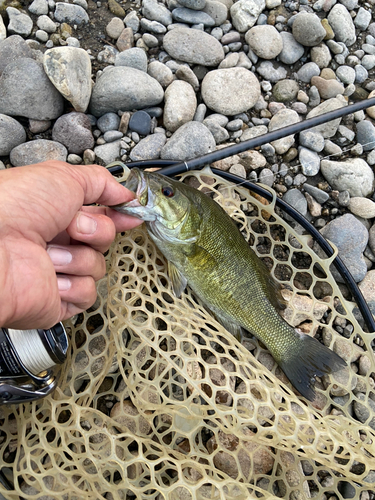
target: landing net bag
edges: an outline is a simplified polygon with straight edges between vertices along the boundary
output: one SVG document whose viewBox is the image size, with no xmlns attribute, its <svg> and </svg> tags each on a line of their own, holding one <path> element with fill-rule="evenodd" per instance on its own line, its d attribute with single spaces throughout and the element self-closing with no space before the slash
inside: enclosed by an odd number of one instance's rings
<svg viewBox="0 0 375 500">
<path fill-rule="evenodd" d="M 108 274 L 98 284 L 98 297 L 94 307 L 65 324 L 71 339 L 69 357 L 62 369 L 57 391 L 39 402 L 10 407 L 1 406 L 0 462 L 3 473 L 13 485 L 12 490 L 0 489 L 6 499 L 61 500 L 129 500 L 262 499 L 352 498 L 367 500 L 372 498 L 375 481 L 375 410 L 373 333 L 364 333 L 355 303 L 344 298 L 345 287 L 337 284 L 330 271 L 331 259 L 318 252 L 308 234 L 301 236 L 284 220 L 275 205 L 255 197 L 246 189 L 232 185 L 208 171 L 187 173 L 184 180 L 213 196 L 237 222 L 245 238 L 270 269 L 274 278 L 282 283 L 288 306 L 283 313 L 289 323 L 312 335 L 341 355 L 348 364 L 346 369 L 316 381 L 316 401 L 312 404 L 297 395 L 264 346 L 245 331 L 241 344 L 214 319 L 187 288 L 179 300 L 174 297 L 164 261 L 148 236 L 144 225 L 119 236 L 107 256 Z"/>
</svg>

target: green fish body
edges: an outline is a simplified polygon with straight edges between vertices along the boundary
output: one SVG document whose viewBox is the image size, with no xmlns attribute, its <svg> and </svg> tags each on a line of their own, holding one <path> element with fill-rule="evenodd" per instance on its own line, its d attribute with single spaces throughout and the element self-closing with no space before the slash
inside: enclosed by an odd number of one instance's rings
<svg viewBox="0 0 375 500">
<path fill-rule="evenodd" d="M 223 326 L 238 338 L 241 328 L 248 330 L 264 343 L 296 389 L 310 401 L 315 397 L 314 389 L 315 377 L 341 369 L 347 364 L 336 354 L 313 338 L 298 332 L 284 320 L 277 311 L 283 306 L 279 287 L 264 264 L 250 247 L 229 215 L 212 199 L 196 189 L 158 174 L 132 169 L 125 186 L 136 193 L 136 198 L 126 204 L 115 207 L 118 211 L 141 218 L 146 222 L 149 234 L 168 261 L 169 274 L 176 296 L 180 296 L 187 284 Z"/>
</svg>

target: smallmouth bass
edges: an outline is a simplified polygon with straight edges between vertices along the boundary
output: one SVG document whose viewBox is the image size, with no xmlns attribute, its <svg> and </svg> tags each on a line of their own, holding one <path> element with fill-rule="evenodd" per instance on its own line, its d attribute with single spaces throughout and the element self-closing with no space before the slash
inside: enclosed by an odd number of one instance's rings
<svg viewBox="0 0 375 500">
<path fill-rule="evenodd" d="M 263 342 L 295 388 L 306 398 L 313 402 L 315 396 L 314 387 L 315 377 L 340 370 L 347 365 L 344 360 L 313 337 L 298 332 L 283 319 L 278 312 L 283 302 L 279 286 L 272 277 L 268 269 L 250 247 L 229 215 L 212 199 L 196 189 L 157 173 L 145 172 L 133 167 L 126 182 L 126 187 L 135 193 L 135 198 L 128 203 L 111 207 L 122 213 L 134 216 L 146 222 L 149 235 L 168 262 L 168 271 L 175 294 L 178 298 L 188 284 L 207 308 L 228 331 L 238 338 L 242 327 L 250 332 Z"/>
</svg>

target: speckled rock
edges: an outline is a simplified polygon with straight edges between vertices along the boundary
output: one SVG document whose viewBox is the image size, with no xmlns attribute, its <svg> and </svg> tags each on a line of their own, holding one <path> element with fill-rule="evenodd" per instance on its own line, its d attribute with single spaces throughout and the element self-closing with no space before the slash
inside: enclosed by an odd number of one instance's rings
<svg viewBox="0 0 375 500">
<path fill-rule="evenodd" d="M 101 164 L 106 165 L 111 162 L 119 159 L 120 153 L 121 143 L 121 139 L 116 141 L 97 146 L 93 149 L 97 158 Z"/>
<path fill-rule="evenodd" d="M 170 68 L 164 64 L 158 61 L 152 61 L 148 66 L 147 70 L 149 75 L 158 81 L 162 87 L 166 87 L 172 83 L 174 76 Z"/>
<path fill-rule="evenodd" d="M 295 111 L 288 109 L 280 109 L 271 119 L 269 125 L 269 131 L 273 131 L 300 121 L 300 117 Z M 277 154 L 285 154 L 294 143 L 294 135 L 291 135 L 272 142 L 272 144 L 275 149 Z"/>
<path fill-rule="evenodd" d="M 375 414 L 375 402 L 370 398 L 366 398 L 365 394 L 361 393 L 357 393 L 355 397 L 359 400 L 354 400 L 353 406 L 355 415 L 361 423 L 368 422 L 369 427 L 375 430 L 375 417 L 370 417 Z M 360 400 L 361 402 L 357 401 Z M 350 497 L 353 498 L 353 496 Z"/>
<path fill-rule="evenodd" d="M 173 133 L 182 125 L 193 119 L 197 105 L 196 95 L 191 85 L 183 80 L 176 80 L 170 84 L 165 93 L 165 101 L 163 121 L 165 128 Z"/>
<path fill-rule="evenodd" d="M 257 72 L 266 80 L 270 82 L 276 82 L 280 80 L 285 79 L 287 75 L 287 71 L 284 66 L 275 64 L 273 61 L 264 61 L 257 67 Z"/>
<path fill-rule="evenodd" d="M 61 23 L 65 22 L 69 24 L 80 24 L 89 22 L 89 18 L 87 13 L 84 8 L 79 5 L 69 4 L 67 3 L 57 2 L 54 14 L 56 21 Z"/>
<path fill-rule="evenodd" d="M 258 80 L 253 73 L 246 68 L 233 68 L 221 69 L 210 71 L 204 78 L 202 82 L 201 89 L 202 97 L 205 104 L 211 109 L 219 113 L 230 116 L 249 110 L 255 105 L 260 95 L 260 88 Z"/>
<path fill-rule="evenodd" d="M 91 132 L 91 123 L 89 117 L 83 113 L 73 112 L 61 116 L 55 123 L 52 130 L 52 136 L 53 140 L 61 143 L 67 148 L 69 153 L 80 154 L 87 149 L 92 149 L 95 143 L 94 138 Z"/>
<path fill-rule="evenodd" d="M 306 118 L 311 118 L 328 112 L 342 107 L 347 105 L 346 101 L 343 97 L 339 96 L 338 97 L 327 100 L 320 104 L 314 108 L 307 114 Z M 333 137 L 336 133 L 341 121 L 341 117 L 313 128 L 310 130 L 320 133 L 324 138 L 328 138 Z"/>
<path fill-rule="evenodd" d="M 353 214 L 366 219 L 370 219 L 375 217 L 375 203 L 371 200 L 367 198 L 359 197 L 352 197 L 349 202 L 349 209 Z"/>
<path fill-rule="evenodd" d="M 172 11 L 172 16 L 174 20 L 181 23 L 192 24 L 192 25 L 197 24 L 201 24 L 206 27 L 211 27 L 215 26 L 215 22 L 213 18 L 208 14 L 202 11 L 198 11 L 181 7 L 182 8 L 178 7 Z"/>
<path fill-rule="evenodd" d="M 354 44 L 356 40 L 355 27 L 352 18 L 350 14 L 344 5 L 338 3 L 333 6 L 327 17 L 327 19 L 335 34 L 335 39 L 339 42 L 344 42 L 348 47 Z"/>
<path fill-rule="evenodd" d="M 26 133 L 24 129 L 20 123 L 15 119 L 5 115 L 0 114 L 0 156 L 4 156 L 9 154 L 12 149 L 26 141 Z"/>
<path fill-rule="evenodd" d="M 374 173 L 367 163 L 363 159 L 357 158 L 353 158 L 344 162 L 340 162 L 329 160 L 321 160 L 321 171 L 323 175 L 333 188 L 339 191 L 347 190 L 352 197 L 366 197 L 371 195 L 374 191 Z"/>
<path fill-rule="evenodd" d="M 276 83 L 272 89 L 272 93 L 277 102 L 289 102 L 296 98 L 299 90 L 299 85 L 295 80 L 291 80 L 285 79 L 286 80 L 281 80 Z"/>
<path fill-rule="evenodd" d="M 264 0 L 239 0 L 231 6 L 230 11 L 232 23 L 236 30 L 240 32 L 245 32 L 250 28 L 255 25 L 259 16 L 264 9 L 266 5 Z"/>
<path fill-rule="evenodd" d="M 37 139 L 21 144 L 13 149 L 10 154 L 10 161 L 13 166 L 23 166 L 43 162 L 49 160 L 53 160 L 66 161 L 68 152 L 66 148 L 60 143 L 53 141 L 41 139 Z"/>
<path fill-rule="evenodd" d="M 372 314 L 375 314 L 375 270 L 370 270 L 366 275 L 359 285 L 359 288 L 368 304 Z M 372 249 L 374 247 L 371 243 L 371 235 L 370 233 L 369 245 Z M 361 361 L 360 363 L 360 374 L 361 372 Z M 363 361 L 362 364 L 366 364 Z M 365 358 L 367 357 L 362 357 Z M 361 373 L 364 374 L 366 373 Z"/>
<path fill-rule="evenodd" d="M 9 23 L 7 29 L 9 34 L 15 34 L 27 37 L 31 34 L 33 26 L 33 22 L 31 18 L 26 14 L 13 7 L 7 7 L 6 12 L 9 18 Z"/>
<path fill-rule="evenodd" d="M 275 27 L 270 25 L 258 25 L 260 26 L 255 26 L 248 31 L 245 36 L 245 40 L 256 55 L 264 59 L 273 59 L 279 55 L 283 47 L 283 42 L 281 36 Z"/>
<path fill-rule="evenodd" d="M 0 76 L 8 64 L 14 61 L 19 58 L 32 58 L 32 52 L 28 45 L 21 36 L 17 35 L 13 35 L 8 37 L 0 43 Z"/>
<path fill-rule="evenodd" d="M 304 147 L 299 147 L 299 160 L 301 164 L 301 168 L 304 175 L 309 176 L 314 176 L 319 172 L 320 168 L 320 157 L 316 152 L 311 150 Z"/>
<path fill-rule="evenodd" d="M 170 159 L 183 161 L 200 156 L 207 153 L 215 150 L 216 144 L 214 139 L 211 133 L 206 126 L 199 122 L 191 121 L 181 126 L 170 138 L 162 149 L 161 154 L 161 159 Z"/>
<path fill-rule="evenodd" d="M 324 39 L 326 35 L 326 31 L 322 25 L 319 18 L 316 14 L 310 13 L 299 13 L 296 17 L 293 23 L 292 28 L 292 32 L 294 37 L 296 41 L 305 46 L 311 47 L 317 45 Z"/>
<path fill-rule="evenodd" d="M 129 156 L 132 161 L 152 160 L 160 158 L 161 150 L 165 144 L 167 140 L 165 134 L 159 133 L 155 133 L 146 137 L 139 142 L 131 151 Z"/>
</svg>

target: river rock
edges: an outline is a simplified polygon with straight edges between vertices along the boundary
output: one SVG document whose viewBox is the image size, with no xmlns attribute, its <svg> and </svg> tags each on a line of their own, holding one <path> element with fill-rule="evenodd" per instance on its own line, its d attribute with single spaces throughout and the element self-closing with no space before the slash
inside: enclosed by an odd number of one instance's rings
<svg viewBox="0 0 375 500">
<path fill-rule="evenodd" d="M 318 90 L 321 98 L 326 99 L 334 98 L 339 94 L 343 94 L 345 89 L 341 83 L 336 80 L 332 79 L 327 80 L 318 76 L 313 76 L 311 79 L 311 85 L 314 85 Z"/>
<path fill-rule="evenodd" d="M 57 119 L 52 130 L 52 136 L 53 140 L 61 143 L 67 148 L 69 153 L 80 154 L 87 149 L 92 149 L 95 143 L 94 138 L 91 132 L 91 123 L 89 117 L 83 113 L 73 112 L 72 113 L 66 114 Z"/>
<path fill-rule="evenodd" d="M 339 96 L 338 97 L 329 99 L 320 104 L 314 108 L 307 114 L 306 118 L 311 118 L 328 112 L 342 107 L 347 105 L 346 101 L 343 97 Z M 333 137 L 336 133 L 341 121 L 341 117 L 336 119 L 315 127 L 310 130 L 320 133 L 324 138 L 328 138 Z"/>
<path fill-rule="evenodd" d="M 43 60 L 44 70 L 51 81 L 58 90 L 73 106 L 77 112 L 86 112 L 91 96 L 91 61 L 89 55 L 84 49 L 73 47 L 56 47 L 45 52 Z"/>
<path fill-rule="evenodd" d="M 183 80 L 176 80 L 170 84 L 165 93 L 165 101 L 163 121 L 165 128 L 173 133 L 182 125 L 193 119 L 197 105 L 196 95 L 191 85 Z"/>
<path fill-rule="evenodd" d="M 72 25 L 77 24 L 89 23 L 89 18 L 87 13 L 84 8 L 79 5 L 57 2 L 54 14 L 55 20 L 61 23 L 65 22 Z"/>
<path fill-rule="evenodd" d="M 202 99 L 209 108 L 219 113 L 230 116 L 249 110 L 255 105 L 260 95 L 260 86 L 258 80 L 252 72 L 244 68 L 236 68 L 219 69 L 211 71 L 204 77 L 201 87 Z"/>
<path fill-rule="evenodd" d="M 214 0 L 206 0 L 206 4 L 202 11 L 209 15 L 215 22 L 215 26 L 220 26 L 226 22 L 228 15 L 228 8 L 225 3 L 224 3 L 219 0 L 218 1 Z"/>
<path fill-rule="evenodd" d="M 299 160 L 301 164 L 301 168 L 304 175 L 309 176 L 314 176 L 319 172 L 320 168 L 320 157 L 316 152 L 311 150 L 304 147 L 300 147 L 299 152 Z"/>
<path fill-rule="evenodd" d="M 279 55 L 283 47 L 283 42 L 281 36 L 274 26 L 268 25 L 258 25 L 260 26 L 255 26 L 248 31 L 245 36 L 245 40 L 256 55 L 264 59 L 273 59 Z"/>
<path fill-rule="evenodd" d="M 121 142 L 121 138 L 119 140 L 101 145 L 94 147 L 94 151 L 97 158 L 101 164 L 106 165 L 114 161 L 119 159 L 120 154 Z"/>
<path fill-rule="evenodd" d="M 50 17 L 46 15 L 43 15 L 38 17 L 37 22 L 37 26 L 38 26 L 40 30 L 42 30 L 48 34 L 49 33 L 55 33 L 57 28 L 56 24 Z"/>
<path fill-rule="evenodd" d="M 29 12 L 31 12 L 31 13 L 39 16 L 48 14 L 48 4 L 47 0 L 34 0 L 28 8 Z"/>
<path fill-rule="evenodd" d="M 134 47 L 123 51 L 117 54 L 115 60 L 115 66 L 122 66 L 131 67 L 142 71 L 147 72 L 147 56 L 144 50 L 138 47 Z"/>
<path fill-rule="evenodd" d="M 301 121 L 299 115 L 294 111 L 290 109 L 285 108 L 277 112 L 271 119 L 269 125 L 269 130 L 270 132 Z M 283 154 L 287 152 L 294 143 L 294 134 L 277 140 L 271 143 L 275 149 L 277 154 Z"/>
<path fill-rule="evenodd" d="M 327 17 L 327 19 L 335 34 L 336 41 L 345 43 L 348 47 L 354 44 L 356 40 L 355 27 L 352 18 L 350 14 L 344 5 L 338 3 L 333 6 Z"/>
<path fill-rule="evenodd" d="M 286 80 L 281 80 L 276 83 L 272 89 L 272 93 L 276 101 L 281 102 L 289 102 L 296 98 L 299 90 L 299 84 L 294 80 L 284 79 Z"/>
<path fill-rule="evenodd" d="M 307 202 L 305 197 L 299 189 L 294 188 L 284 193 L 283 200 L 298 211 L 298 212 L 304 216 L 307 214 Z M 292 220 L 291 216 L 285 216 L 289 219 Z"/>
<path fill-rule="evenodd" d="M 93 89 L 90 106 L 91 112 L 95 116 L 100 116 L 107 112 L 122 110 L 124 111 L 136 109 L 141 109 L 157 105 L 163 100 L 164 94 L 162 87 L 156 80 L 144 72 L 133 68 L 119 66 L 109 68 L 102 73 Z"/>
<path fill-rule="evenodd" d="M 31 119 L 42 120 L 54 119 L 61 115 L 63 110 L 63 98 L 50 81 L 44 71 L 41 63 L 29 58 L 20 58 L 7 65 L 0 78 L 0 113 L 12 116 L 23 116 Z"/>
<path fill-rule="evenodd" d="M 17 34 L 26 37 L 30 35 L 32 31 L 33 26 L 33 22 L 31 18 L 26 14 L 21 12 L 17 9 L 13 7 L 7 7 L 6 12 L 8 14 L 9 22 L 7 29 L 9 34 Z"/>
<path fill-rule="evenodd" d="M 161 151 L 167 140 L 165 134 L 161 133 L 155 133 L 146 137 L 139 142 L 131 151 L 129 156 L 132 161 L 152 160 L 160 158 Z"/>
<path fill-rule="evenodd" d="M 20 123 L 15 119 L 5 115 L 0 114 L 0 156 L 4 156 L 9 154 L 12 149 L 26 141 L 26 133 L 24 129 Z"/>
<path fill-rule="evenodd" d="M 142 111 L 137 111 L 131 115 L 128 126 L 129 126 L 129 129 L 139 134 L 144 136 L 149 134 L 151 130 L 151 116 L 147 112 L 140 110 Z"/>
<path fill-rule="evenodd" d="M 322 25 L 319 18 L 316 14 L 310 13 L 301 13 L 296 16 L 292 26 L 292 31 L 293 35 L 297 42 L 305 46 L 313 47 L 317 45 L 324 39 L 326 35 L 326 31 Z"/>
<path fill-rule="evenodd" d="M 162 63 L 158 61 L 152 61 L 148 66 L 147 70 L 148 74 L 159 82 L 162 87 L 168 87 L 172 82 L 174 78 L 172 71 L 169 67 Z"/>
<path fill-rule="evenodd" d="M 143 0 L 142 4 L 143 6 L 142 11 L 144 16 L 148 19 L 152 21 L 156 21 L 166 26 L 172 24 L 172 15 L 166 6 L 161 3 L 159 3 L 155 0 Z"/>
<path fill-rule="evenodd" d="M 10 161 L 13 166 L 24 166 L 51 160 L 66 161 L 68 152 L 66 148 L 61 144 L 57 142 L 43 139 L 37 139 L 21 144 L 13 149 L 10 154 Z"/>
<path fill-rule="evenodd" d="M 266 60 L 268 61 L 264 61 L 258 66 L 257 71 L 264 79 L 270 82 L 276 82 L 280 80 L 285 79 L 287 75 L 287 71 L 285 67 L 281 65 L 277 65 L 272 61 Z"/>
<path fill-rule="evenodd" d="M 321 171 L 323 175 L 333 188 L 341 192 L 347 190 L 351 197 L 366 197 L 372 195 L 374 191 L 374 174 L 371 168 L 363 159 L 358 158 L 354 158 L 341 162 L 326 160 L 321 160 Z"/>
<path fill-rule="evenodd" d="M 297 42 L 291 33 L 284 31 L 280 33 L 282 39 L 283 45 L 282 51 L 280 52 L 279 57 L 280 61 L 287 65 L 291 65 L 295 63 L 303 56 L 304 52 L 304 46 Z"/>
<path fill-rule="evenodd" d="M 201 10 L 205 7 L 206 3 L 206 0 L 182 0 L 177 3 L 187 8 L 197 10 Z"/>
<path fill-rule="evenodd" d="M 0 42 L 0 76 L 7 65 L 12 62 L 19 58 L 32 58 L 32 52 L 28 45 L 21 36 L 17 35 L 13 35 Z"/>
<path fill-rule="evenodd" d="M 7 32 L 6 27 L 5 25 L 2 17 L 0 13 L 0 41 L 1 41 L 5 40 L 7 36 Z"/>
<path fill-rule="evenodd" d="M 205 12 L 201 11 L 193 10 L 185 8 L 177 8 L 173 10 L 172 15 L 173 19 L 178 22 L 190 24 L 201 24 L 207 27 L 211 27 L 215 26 L 215 22 L 213 18 Z"/>
<path fill-rule="evenodd" d="M 375 128 L 373 124 L 368 120 L 362 120 L 356 124 L 357 138 L 357 142 L 363 145 L 363 151 L 369 151 L 375 149 Z"/>
<path fill-rule="evenodd" d="M 349 209 L 353 214 L 365 219 L 371 219 L 375 217 L 375 203 L 371 200 L 367 198 L 359 197 L 352 197 L 349 202 Z"/>
<path fill-rule="evenodd" d="M 163 43 L 164 48 L 171 57 L 181 61 L 204 66 L 217 66 L 224 58 L 224 51 L 222 46 L 216 38 L 203 31 L 183 27 L 181 28 L 176 28 L 170 31 L 164 36 Z"/>
<path fill-rule="evenodd" d="M 240 32 L 245 32 L 256 24 L 258 18 L 261 13 L 266 7 L 265 0 L 239 0 L 231 6 L 230 11 L 232 23 L 236 30 Z"/>
<path fill-rule="evenodd" d="M 161 154 L 161 159 L 169 159 L 183 161 L 200 156 L 215 150 L 216 144 L 213 136 L 206 126 L 199 122 L 191 121 L 181 126 L 170 138 L 162 149 Z"/>
</svg>

